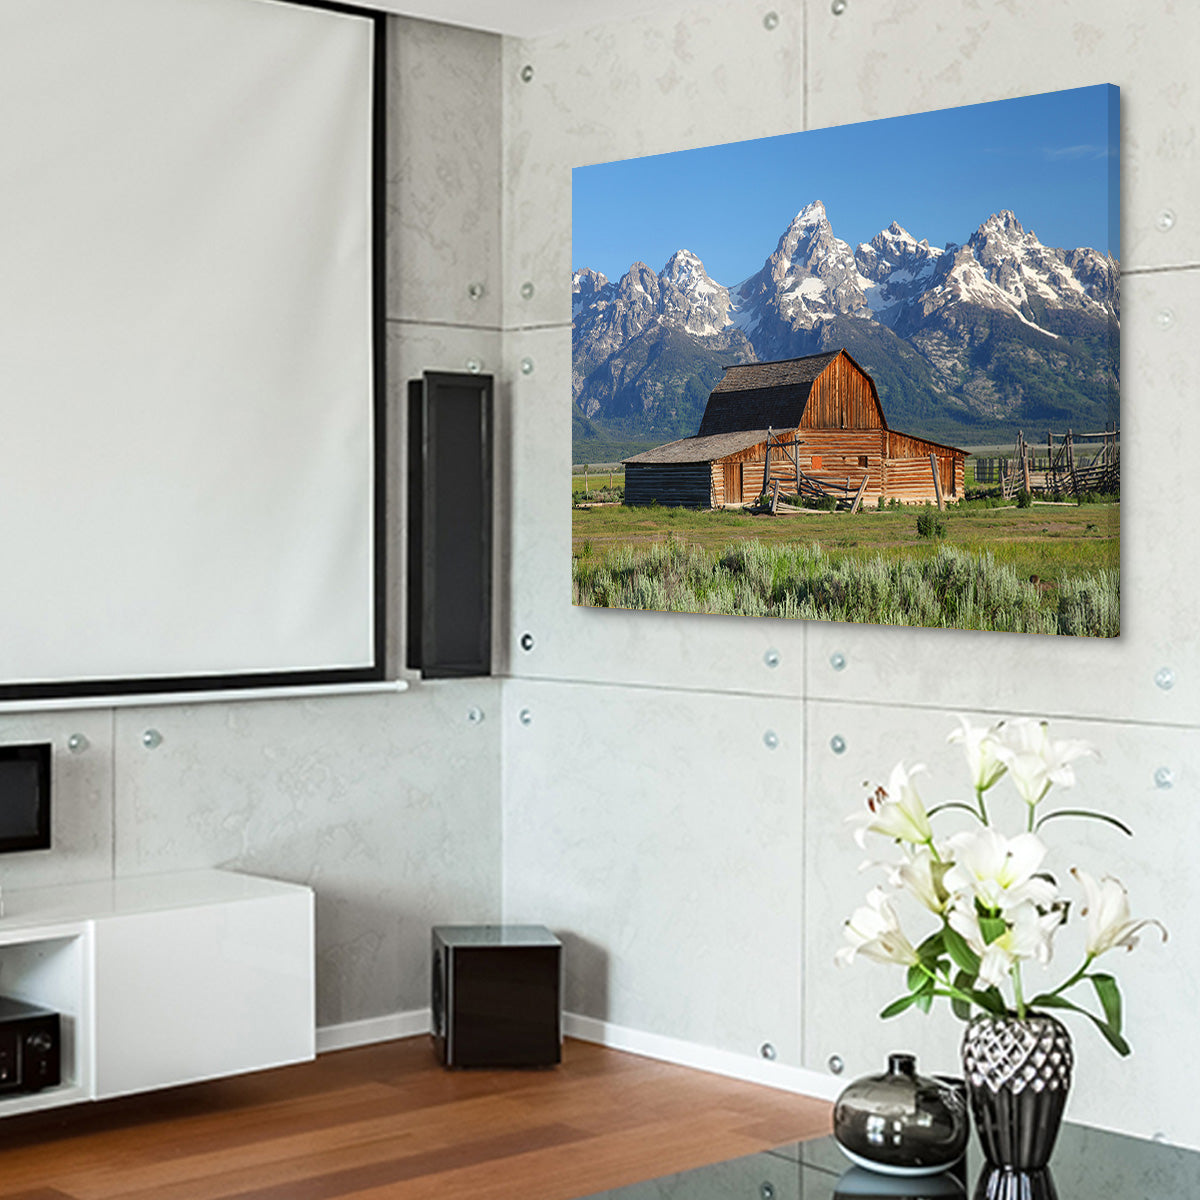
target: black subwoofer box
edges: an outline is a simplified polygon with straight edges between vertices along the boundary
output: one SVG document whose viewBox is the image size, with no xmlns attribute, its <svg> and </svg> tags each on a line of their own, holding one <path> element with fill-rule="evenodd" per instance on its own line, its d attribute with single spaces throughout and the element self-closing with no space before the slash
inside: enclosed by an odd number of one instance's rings
<svg viewBox="0 0 1200 1200">
<path fill-rule="evenodd" d="M 436 1055 L 446 1067 L 544 1067 L 561 1062 L 561 942 L 543 926 L 496 925 L 492 926 L 439 926 L 432 929 L 432 1034 Z"/>
</svg>

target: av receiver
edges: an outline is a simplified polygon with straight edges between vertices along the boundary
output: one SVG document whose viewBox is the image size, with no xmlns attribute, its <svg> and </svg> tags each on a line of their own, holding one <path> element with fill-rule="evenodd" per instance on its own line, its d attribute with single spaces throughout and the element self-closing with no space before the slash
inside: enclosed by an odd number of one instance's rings
<svg viewBox="0 0 1200 1200">
<path fill-rule="evenodd" d="M 0 995 L 0 1094 L 34 1092 L 60 1083 L 61 1075 L 60 1057 L 61 1037 L 59 1013 Z"/>
</svg>

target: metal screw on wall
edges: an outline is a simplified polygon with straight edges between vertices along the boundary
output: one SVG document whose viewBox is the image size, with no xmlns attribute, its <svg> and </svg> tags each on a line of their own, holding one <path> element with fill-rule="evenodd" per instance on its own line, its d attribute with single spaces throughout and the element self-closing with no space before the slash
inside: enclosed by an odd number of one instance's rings
<svg viewBox="0 0 1200 1200">
<path fill-rule="evenodd" d="M 477 707 L 473 707 L 468 710 L 467 717 L 468 721 L 473 724 L 480 724 L 484 719 L 484 715 L 483 710 Z"/>
<path fill-rule="evenodd" d="M 90 744 L 88 739 L 83 733 L 76 733 L 71 735 L 67 740 L 67 747 L 70 752 L 74 754 L 82 753 L 88 749 Z"/>
<path fill-rule="evenodd" d="M 151 728 L 144 731 L 141 740 L 144 747 L 149 750 L 157 749 L 163 743 L 163 735 L 156 729 Z"/>
<path fill-rule="evenodd" d="M 760 1054 L 763 1059 L 770 1061 L 775 1061 L 777 1057 L 777 1052 L 775 1046 L 769 1042 L 764 1042 L 760 1047 Z"/>
<path fill-rule="evenodd" d="M 535 287 L 532 281 L 527 281 L 521 285 L 520 293 L 523 299 L 527 300 L 532 299 L 535 293 Z"/>
<path fill-rule="evenodd" d="M 841 671 L 846 667 L 847 662 L 846 656 L 841 651 L 836 651 L 830 657 L 830 666 L 836 671 Z"/>
<path fill-rule="evenodd" d="M 519 720 L 523 726 L 531 726 L 533 719 L 533 715 L 530 709 L 525 708 L 519 711 Z"/>
<path fill-rule="evenodd" d="M 535 368 L 533 360 L 529 357 L 526 357 L 521 360 L 520 367 L 521 373 L 527 376 L 532 374 Z"/>
<path fill-rule="evenodd" d="M 830 740 L 830 748 L 834 753 L 839 755 L 844 753 L 847 747 L 846 740 L 840 735 L 834 735 Z"/>
<path fill-rule="evenodd" d="M 831 7 L 831 11 L 833 15 L 838 16 L 842 15 L 846 11 L 847 5 L 847 0 L 832 0 Z"/>
<path fill-rule="evenodd" d="M 535 643 L 534 635 L 530 632 L 525 632 L 521 635 L 519 644 L 522 650 L 526 652 L 530 652 L 534 649 Z"/>
<path fill-rule="evenodd" d="M 837 1076 L 844 1072 L 845 1066 L 844 1061 L 839 1054 L 832 1054 L 827 1061 L 829 1071 Z"/>
<path fill-rule="evenodd" d="M 1160 790 L 1168 790 L 1172 788 L 1174 783 L 1174 773 L 1169 767 L 1161 766 L 1154 772 L 1154 780 L 1156 788 Z"/>
<path fill-rule="evenodd" d="M 1158 213 L 1155 224 L 1158 231 L 1164 233 L 1170 231 L 1174 226 L 1176 222 L 1176 215 L 1170 208 L 1165 208 Z"/>
<path fill-rule="evenodd" d="M 480 300 L 483 296 L 485 291 L 483 284 L 478 282 L 472 282 L 468 287 L 468 295 L 471 300 L 476 301 Z"/>
<path fill-rule="evenodd" d="M 763 17 L 763 27 L 769 31 L 773 31 L 779 24 L 780 19 L 778 13 L 774 11 L 768 11 Z"/>
<path fill-rule="evenodd" d="M 1175 672 L 1169 667 L 1162 667 L 1156 673 L 1154 679 L 1156 686 L 1162 690 L 1169 690 L 1174 686 L 1175 680 Z"/>
<path fill-rule="evenodd" d="M 522 81 L 527 83 L 531 82 L 534 76 L 534 69 L 532 65 L 527 64 L 520 70 L 520 77 Z"/>
<path fill-rule="evenodd" d="M 773 730 L 768 729 L 763 735 L 763 742 L 767 749 L 774 750 L 779 746 L 780 742 L 778 734 Z"/>
<path fill-rule="evenodd" d="M 768 668 L 775 669 L 780 665 L 781 659 L 781 654 L 777 649 L 771 648 L 764 653 L 763 660 L 765 664 Z"/>
</svg>

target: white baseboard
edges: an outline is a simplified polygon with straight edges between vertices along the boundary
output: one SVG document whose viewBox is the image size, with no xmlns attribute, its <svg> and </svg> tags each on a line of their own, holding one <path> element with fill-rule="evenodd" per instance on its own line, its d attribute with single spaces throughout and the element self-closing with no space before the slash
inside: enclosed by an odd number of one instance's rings
<svg viewBox="0 0 1200 1200">
<path fill-rule="evenodd" d="M 771 1087 L 797 1094 L 828 1100 L 834 1100 L 845 1087 L 845 1081 L 805 1068 L 790 1066 L 756 1057 L 717 1049 L 662 1035 L 648 1033 L 575 1014 L 564 1014 L 564 1031 L 570 1036 L 650 1058 Z"/>
<path fill-rule="evenodd" d="M 431 1010 L 427 1008 L 406 1012 L 399 1012 L 369 1019 L 318 1028 L 316 1032 L 316 1050 L 318 1054 L 336 1050 L 414 1036 L 430 1032 L 431 1025 Z"/>
<path fill-rule="evenodd" d="M 819 1072 L 645 1032 L 576 1014 L 566 1013 L 563 1018 L 564 1033 L 568 1036 L 662 1061 L 771 1087 L 797 1094 L 828 1100 L 836 1099 L 845 1086 L 844 1081 Z M 317 1054 L 429 1033 L 431 1026 L 431 1010 L 421 1009 L 319 1028 L 316 1037 Z"/>
</svg>

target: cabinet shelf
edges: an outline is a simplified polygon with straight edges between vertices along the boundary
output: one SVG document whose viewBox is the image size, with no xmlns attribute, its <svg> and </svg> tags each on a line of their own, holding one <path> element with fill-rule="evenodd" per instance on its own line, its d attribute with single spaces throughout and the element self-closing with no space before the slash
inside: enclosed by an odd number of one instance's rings
<svg viewBox="0 0 1200 1200">
<path fill-rule="evenodd" d="M 5 892 L 0 929 L 0 994 L 49 1008 L 61 1014 L 61 1084 L 54 1088 L 0 1097 L 0 1116 L 143 1091 L 311 1059 L 315 1052 L 313 924 L 313 896 L 310 888 L 223 871 L 206 870 Z"/>
</svg>

